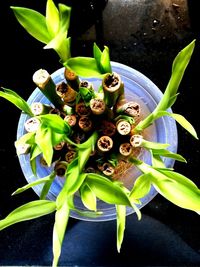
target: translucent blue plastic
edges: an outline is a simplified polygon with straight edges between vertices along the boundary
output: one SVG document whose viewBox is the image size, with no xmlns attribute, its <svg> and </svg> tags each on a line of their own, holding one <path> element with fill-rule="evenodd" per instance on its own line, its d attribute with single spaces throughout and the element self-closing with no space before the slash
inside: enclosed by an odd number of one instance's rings
<svg viewBox="0 0 200 267">
<path fill-rule="evenodd" d="M 152 112 L 162 97 L 162 93 L 158 88 L 151 80 L 141 73 L 132 68 L 116 62 L 112 62 L 112 69 L 120 75 L 124 83 L 126 98 L 140 103 L 144 118 L 148 113 Z M 157 142 L 170 144 L 169 150 L 173 152 L 177 152 L 177 130 L 175 121 L 171 118 L 166 116 L 157 120 L 146 132 L 146 139 Z M 28 183 L 33 181 L 39 178 L 47 176 L 51 172 L 51 168 L 42 167 L 39 163 L 39 156 L 37 159 L 37 177 L 34 176 L 31 169 L 29 159 L 29 155 L 19 155 L 19 161 L 24 175 Z M 116 218 L 115 205 L 110 205 L 101 201 L 98 201 L 98 210 L 104 211 L 102 216 L 95 218 L 90 218 L 81 216 L 75 212 L 71 212 L 70 216 L 77 219 L 95 221 L 101 221 L 112 220 Z M 48 199 L 55 200 L 63 185 L 64 181 L 62 178 L 56 177 L 47 197 Z M 51 102 L 44 96 L 38 88 L 36 88 L 28 99 L 28 103 L 36 102 L 40 102 L 48 104 Z M 132 184 L 140 173 L 135 168 L 131 168 L 123 178 L 128 185 Z M 27 115 L 21 114 L 19 121 L 17 132 L 17 139 L 21 137 L 25 133 L 24 124 L 28 117 Z M 57 84 L 64 80 L 64 67 L 51 74 L 53 80 Z M 149 192 L 150 193 L 141 200 L 142 204 L 138 207 L 141 208 L 154 198 L 157 193 L 153 186 Z M 75 197 L 75 204 L 78 209 L 82 210 L 86 210 L 77 194 Z M 86 79 L 93 83 L 95 90 L 101 85 L 101 79 Z M 150 163 L 149 153 L 145 152 L 140 155 L 141 159 L 148 163 Z M 43 185 L 36 185 L 33 189 L 38 196 L 39 196 Z M 174 163 L 174 160 L 167 158 L 165 161 L 167 167 L 173 167 Z M 127 215 L 128 215 L 134 212 L 132 208 L 127 208 Z"/>
</svg>

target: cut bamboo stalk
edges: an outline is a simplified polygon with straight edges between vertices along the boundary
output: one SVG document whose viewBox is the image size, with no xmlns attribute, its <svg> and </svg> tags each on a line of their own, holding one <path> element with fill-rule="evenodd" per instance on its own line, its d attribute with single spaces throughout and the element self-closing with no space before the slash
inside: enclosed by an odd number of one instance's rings
<svg viewBox="0 0 200 267">
<path fill-rule="evenodd" d="M 90 118 L 86 116 L 82 116 L 82 118 L 81 116 L 78 122 L 78 124 L 81 130 L 85 132 L 89 132 L 92 128 L 93 124 L 91 119 Z"/>
<path fill-rule="evenodd" d="M 57 152 L 58 151 L 62 150 L 65 144 L 65 142 L 63 141 L 58 144 L 54 146 L 54 148 Z"/>
<path fill-rule="evenodd" d="M 57 176 L 62 177 L 64 177 L 67 169 L 67 162 L 63 161 L 58 161 L 55 165 L 54 170 Z"/>
<path fill-rule="evenodd" d="M 36 132 L 38 129 L 40 125 L 40 122 L 37 118 L 33 117 L 35 118 L 30 118 L 25 122 L 24 126 L 26 131 L 29 132 Z"/>
<path fill-rule="evenodd" d="M 70 126 L 72 127 L 76 125 L 77 120 L 76 115 L 72 114 L 70 115 L 66 115 L 64 118 L 64 119 L 69 125 Z"/>
<path fill-rule="evenodd" d="M 54 106 L 58 108 L 62 107 L 63 103 L 63 102 L 60 97 L 56 94 L 56 86 L 50 75 L 47 71 L 43 69 L 38 69 L 33 75 L 33 81 L 41 91 Z"/>
<path fill-rule="evenodd" d="M 70 86 L 72 88 L 76 91 L 78 91 L 80 83 L 80 80 L 78 76 L 74 71 L 70 70 L 67 68 L 65 68 L 64 72 L 64 76 L 67 82 Z"/>
<path fill-rule="evenodd" d="M 121 100 L 117 102 L 119 103 L 117 103 L 115 108 L 116 112 L 117 113 L 121 114 L 125 114 L 133 117 L 139 117 L 140 113 L 140 106 L 137 102 L 131 101 L 128 102 L 124 99 Z"/>
<path fill-rule="evenodd" d="M 67 163 L 69 163 L 75 158 L 76 154 L 77 154 L 75 150 L 72 150 L 68 151 L 65 155 L 65 159 Z"/>
<path fill-rule="evenodd" d="M 73 114 L 73 108 L 65 104 L 63 107 L 63 109 L 62 109 L 65 114 L 69 115 Z"/>
<path fill-rule="evenodd" d="M 103 134 L 103 135 L 112 137 L 116 132 L 116 126 L 113 122 L 105 120 L 103 120 L 101 124 L 101 128 L 100 128 Z"/>
<path fill-rule="evenodd" d="M 125 120 L 121 119 L 116 122 L 116 126 L 117 130 L 120 135 L 127 135 L 129 134 L 131 130 L 131 126 L 129 122 Z"/>
<path fill-rule="evenodd" d="M 140 147 L 142 145 L 143 137 L 142 135 L 136 134 L 134 135 L 132 135 L 130 139 L 130 144 L 134 147 Z"/>
<path fill-rule="evenodd" d="M 24 155 L 29 153 L 31 148 L 31 145 L 29 144 L 20 144 L 20 143 L 16 145 L 16 150 L 18 157 L 20 155 Z"/>
<path fill-rule="evenodd" d="M 106 162 L 107 163 L 104 163 L 102 167 L 103 171 L 102 171 L 104 175 L 109 176 L 109 177 L 113 175 L 114 173 L 114 168 L 111 164 Z"/>
<path fill-rule="evenodd" d="M 105 100 L 94 98 L 90 100 L 90 106 L 91 110 L 94 115 L 101 115 L 105 112 L 106 108 L 106 105 L 104 101 Z"/>
<path fill-rule="evenodd" d="M 92 83 L 86 80 L 84 80 L 80 82 L 79 87 L 79 88 L 82 87 L 86 88 L 93 91 L 94 90 L 93 85 Z"/>
<path fill-rule="evenodd" d="M 42 115 L 50 113 L 48 112 L 53 108 L 49 105 L 43 104 L 40 102 L 33 102 L 30 107 L 33 114 L 35 116 Z"/>
<path fill-rule="evenodd" d="M 107 136 L 101 136 L 97 141 L 97 147 L 100 152 L 107 152 L 111 150 L 113 146 L 113 139 L 112 141 L 111 137 Z"/>
<path fill-rule="evenodd" d="M 56 92 L 61 99 L 63 100 L 64 104 L 66 104 L 70 106 L 74 106 L 75 104 L 75 103 L 77 92 L 73 89 L 67 84 L 64 82 L 62 82 L 57 85 L 56 86 Z"/>
<path fill-rule="evenodd" d="M 119 148 L 119 151 L 121 155 L 126 157 L 130 155 L 131 155 L 133 149 L 132 148 L 131 144 L 129 143 L 122 143 Z"/>
<path fill-rule="evenodd" d="M 104 78 L 102 82 L 103 91 L 104 93 L 104 100 L 106 104 L 109 108 L 113 107 L 116 103 L 119 97 L 124 94 L 124 85 L 122 81 L 121 80 L 121 76 L 114 72 L 112 74 L 108 73 Z"/>
<path fill-rule="evenodd" d="M 42 167 L 48 167 L 48 165 L 44 158 L 45 157 L 40 157 L 40 163 Z"/>
<path fill-rule="evenodd" d="M 76 104 L 75 109 L 76 113 L 80 116 L 89 116 L 91 114 L 91 110 L 89 106 L 86 106 L 84 102 L 79 102 L 81 103 Z"/>
</svg>

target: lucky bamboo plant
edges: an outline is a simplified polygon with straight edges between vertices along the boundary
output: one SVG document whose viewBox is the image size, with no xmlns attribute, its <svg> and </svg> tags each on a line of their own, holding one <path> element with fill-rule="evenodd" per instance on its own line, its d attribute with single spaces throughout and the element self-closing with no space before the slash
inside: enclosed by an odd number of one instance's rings
<svg viewBox="0 0 200 267">
<path fill-rule="evenodd" d="M 29 154 L 31 167 L 36 178 L 35 181 L 17 189 L 12 195 L 20 193 L 39 184 L 43 185 L 39 200 L 30 202 L 16 209 L 0 222 L 0 230 L 22 221 L 36 218 L 54 212 L 55 216 L 55 222 L 53 230 L 53 266 L 57 266 L 61 252 L 62 244 L 71 210 L 74 210 L 83 216 L 101 216 L 102 212 L 97 208 L 97 198 L 109 204 L 114 204 L 116 208 L 117 234 L 117 248 L 119 252 L 123 240 L 126 218 L 126 207 L 132 207 L 140 220 L 141 216 L 139 206 L 141 198 L 148 194 L 152 184 L 158 192 L 170 201 L 179 206 L 196 212 L 200 212 L 200 190 L 190 179 L 172 169 L 165 166 L 164 158 L 168 157 L 178 161 L 187 162 L 182 156 L 167 149 L 170 145 L 149 141 L 144 138 L 145 129 L 154 123 L 160 116 L 171 116 L 198 140 L 197 134 L 191 124 L 181 115 L 170 112 L 169 109 L 177 99 L 179 85 L 192 55 L 195 45 L 195 40 L 179 52 L 173 63 L 171 77 L 161 100 L 153 112 L 144 119 L 140 119 L 140 105 L 134 101 L 126 101 L 124 83 L 118 74 L 112 71 L 109 55 L 109 49 L 105 46 L 103 52 L 94 42 L 93 51 L 93 57 L 71 57 L 70 46 L 70 38 L 68 34 L 71 8 L 63 4 L 55 5 L 52 0 L 47 0 L 46 11 L 46 16 L 30 9 L 19 7 L 11 7 L 19 23 L 34 37 L 45 44 L 45 48 L 51 48 L 56 51 L 64 68 L 65 81 L 56 85 L 48 72 L 41 69 L 34 73 L 33 81 L 52 104 L 34 103 L 30 105 L 15 92 L 9 89 L 3 88 L 0 92 L 0 96 L 11 102 L 29 116 L 24 126 L 26 133 L 15 142 L 17 154 Z M 114 178 L 121 159 L 126 163 L 125 167 L 133 166 L 141 171 L 141 174 L 131 188 L 127 188 L 123 183 Z M 48 193 L 57 176 L 63 177 L 64 183 L 62 188 L 55 201 L 46 199 Z M 37 168 L 36 159 L 40 155 L 42 166 L 53 166 L 53 170 L 47 177 L 37 178 Z M 137 156 L 139 151 L 146 149 L 151 154 L 151 164 L 141 161 Z M 103 80 L 96 92 L 92 84 L 85 79 L 89 77 L 99 77 Z M 74 203 L 74 197 L 77 191 L 87 211 L 78 210 Z"/>
</svg>

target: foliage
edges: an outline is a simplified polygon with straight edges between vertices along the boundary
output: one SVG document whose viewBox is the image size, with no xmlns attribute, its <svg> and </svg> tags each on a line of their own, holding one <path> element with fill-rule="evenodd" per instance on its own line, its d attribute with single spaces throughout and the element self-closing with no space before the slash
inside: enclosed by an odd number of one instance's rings
<svg viewBox="0 0 200 267">
<path fill-rule="evenodd" d="M 137 179 L 132 188 L 128 190 L 123 184 L 98 173 L 85 172 L 85 166 L 95 149 L 99 133 L 96 129 L 90 134 L 85 142 L 78 144 L 71 139 L 73 131 L 69 124 L 59 116 L 54 114 L 38 115 L 39 125 L 36 131 L 24 134 L 20 139 L 15 142 L 15 146 L 24 145 L 30 145 L 30 161 L 33 173 L 37 175 L 36 164 L 37 155 L 42 155 L 48 166 L 53 166 L 53 151 L 54 147 L 64 141 L 74 147 L 76 156 L 67 166 L 64 176 L 64 184 L 55 201 L 50 201 L 45 199 L 56 177 L 55 169 L 47 176 L 36 180 L 16 190 L 13 195 L 21 193 L 39 184 L 43 184 L 40 200 L 30 202 L 16 209 L 0 222 L 0 230 L 19 222 L 36 218 L 50 213 L 55 212 L 55 222 L 53 230 L 53 266 L 57 266 L 61 252 L 62 244 L 70 215 L 70 211 L 75 211 L 82 216 L 95 218 L 102 214 L 97 205 L 97 198 L 116 207 L 117 232 L 117 248 L 119 252 L 123 241 L 126 219 L 126 207 L 132 207 L 140 220 L 141 218 L 140 205 L 141 199 L 149 193 L 151 186 L 154 186 L 159 193 L 176 205 L 196 212 L 200 212 L 200 191 L 192 181 L 183 175 L 167 168 L 164 163 L 164 158 L 168 157 L 178 161 L 187 162 L 182 156 L 167 149 L 169 145 L 150 141 L 143 139 L 140 145 L 151 154 L 152 164 L 150 165 L 131 156 L 128 160 L 137 167 L 142 173 Z M 11 7 L 19 23 L 36 39 L 45 44 L 45 48 L 53 48 L 59 56 L 61 63 L 68 69 L 72 70 L 78 75 L 85 77 L 102 77 L 107 73 L 112 73 L 108 47 L 104 47 L 102 52 L 95 42 L 93 48 L 93 57 L 71 57 L 70 46 L 70 40 L 68 36 L 71 8 L 60 3 L 57 8 L 52 0 L 47 0 L 46 11 L 46 16 L 30 9 L 19 7 Z M 173 63 L 171 77 L 160 103 L 151 114 L 137 124 L 134 129 L 135 133 L 140 133 L 157 119 L 163 116 L 170 116 L 178 122 L 196 138 L 198 138 L 194 128 L 182 115 L 169 112 L 169 108 L 174 104 L 178 95 L 177 90 L 193 52 L 195 44 L 195 39 L 177 55 Z M 28 103 L 12 90 L 3 88 L 0 95 L 18 107 L 23 112 L 33 118 L 33 115 Z M 75 206 L 74 195 L 79 191 L 81 200 L 88 211 L 78 210 Z M 122 119 L 134 125 L 135 119 L 125 115 L 119 115 L 116 119 Z M 113 166 L 117 165 L 118 159 L 112 154 L 109 162 Z M 81 90 L 79 97 L 84 99 L 86 90 Z M 95 94 L 89 96 L 94 99 Z"/>
</svg>

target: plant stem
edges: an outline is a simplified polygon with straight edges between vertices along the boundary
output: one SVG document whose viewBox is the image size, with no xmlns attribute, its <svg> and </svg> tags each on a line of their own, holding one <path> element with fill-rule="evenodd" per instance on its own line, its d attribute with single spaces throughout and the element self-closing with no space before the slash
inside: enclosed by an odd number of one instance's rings
<svg viewBox="0 0 200 267">
<path fill-rule="evenodd" d="M 103 89 L 104 93 L 104 100 L 107 106 L 109 107 L 113 107 L 116 103 L 119 97 L 124 94 L 124 85 L 122 81 L 121 82 L 121 78 L 117 73 L 113 72 L 112 74 L 108 73 L 104 78 L 102 82 Z"/>
<path fill-rule="evenodd" d="M 33 81 L 38 87 L 41 91 L 55 107 L 59 108 L 63 106 L 63 102 L 59 96 L 57 94 L 55 88 L 56 90 L 56 86 L 50 75 L 47 71 L 43 69 L 40 69 L 34 73 L 33 77 Z"/>
<path fill-rule="evenodd" d="M 67 68 L 65 68 L 64 75 L 67 82 L 70 86 L 72 88 L 76 91 L 78 91 L 80 82 L 80 80 L 78 76 L 75 72 Z"/>
</svg>

